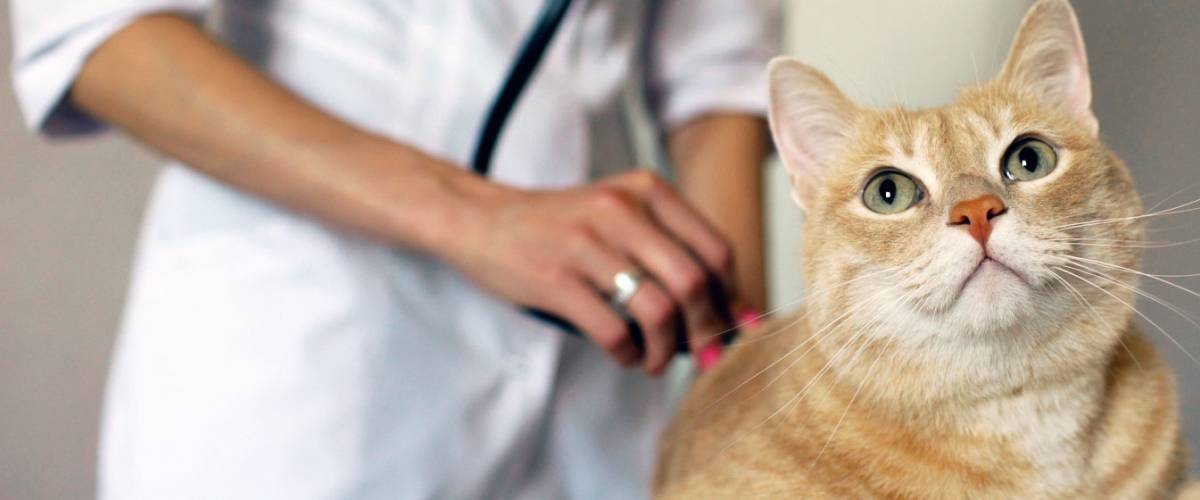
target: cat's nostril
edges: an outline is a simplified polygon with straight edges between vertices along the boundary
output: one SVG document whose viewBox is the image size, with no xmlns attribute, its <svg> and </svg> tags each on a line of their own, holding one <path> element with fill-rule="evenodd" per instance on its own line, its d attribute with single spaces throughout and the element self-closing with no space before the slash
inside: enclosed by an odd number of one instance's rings
<svg viewBox="0 0 1200 500">
<path fill-rule="evenodd" d="M 999 197 L 990 194 L 973 199 L 961 202 L 954 206 L 950 211 L 948 223 L 954 225 L 986 222 L 1007 212 L 1007 207 Z"/>
<path fill-rule="evenodd" d="M 977 198 L 961 202 L 952 207 L 948 220 L 949 225 L 969 225 L 968 229 L 971 236 L 985 248 L 992 229 L 990 221 L 995 217 L 1006 212 L 1007 208 L 1003 201 L 997 196 L 989 194 Z"/>
</svg>

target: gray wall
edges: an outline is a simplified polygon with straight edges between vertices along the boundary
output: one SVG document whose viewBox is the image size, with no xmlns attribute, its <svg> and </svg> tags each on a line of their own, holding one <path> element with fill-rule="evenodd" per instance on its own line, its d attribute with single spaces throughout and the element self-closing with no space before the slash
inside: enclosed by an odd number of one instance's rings
<svg viewBox="0 0 1200 500">
<path fill-rule="evenodd" d="M 0 87 L 0 308 L 0 500 L 87 498 L 93 489 L 97 422 L 112 334 L 117 325 L 142 206 L 154 172 L 154 159 L 115 138 L 50 145 L 24 132 L 8 86 Z M 1173 200 L 1180 202 L 1200 197 L 1200 2 L 1137 2 L 1090 0 L 1077 2 L 1091 55 L 1101 132 L 1130 164 L 1150 205 L 1185 187 Z M 803 49 L 813 53 L 843 50 L 832 38 L 840 31 L 869 32 L 893 23 L 939 34 L 946 40 L 965 33 L 992 38 L 1016 24 L 1010 8 L 988 11 L 1001 0 L 977 4 L 979 11 L 959 7 L 967 2 L 932 2 L 905 3 L 908 15 L 888 17 L 876 2 L 859 2 L 849 18 L 830 11 L 823 24 L 828 27 L 822 46 Z M 924 40 L 890 40 L 894 52 L 875 56 L 868 52 L 838 63 L 859 78 L 894 78 L 907 82 L 898 97 L 920 105 L 923 90 L 974 79 L 972 64 L 957 41 L 934 47 L 945 64 L 902 76 L 904 57 L 920 57 L 915 48 L 937 38 L 928 34 Z M 1200 389 L 1188 382 L 1200 376 L 1200 367 L 1154 332 L 1178 369 L 1185 409 L 1185 427 L 1195 449 L 1200 449 Z M 1151 251 L 1145 266 L 1156 273 L 1200 272 L 1200 244 Z M 1165 310 L 1143 303 L 1142 310 L 1200 358 L 1200 330 Z M 1181 241 L 1200 236 L 1199 213 L 1161 222 L 1151 238 Z M 1148 282 L 1147 288 L 1191 312 L 1200 310 L 1200 299 Z M 794 15 L 814 19 L 833 4 L 790 0 Z M 773 266 L 782 270 L 795 241 L 775 235 Z M 773 214 L 778 227 L 789 226 L 796 214 L 775 195 Z M 7 12 L 0 12 L 0 57 L 7 62 L 10 52 Z M 983 73 L 1007 47 L 1007 33 L 993 53 L 974 54 Z M 963 23 L 995 22 L 988 32 L 962 28 L 946 12 L 961 12 Z M 777 300 L 791 293 L 782 280 L 772 289 Z M 1184 280 L 1181 284 L 1200 289 L 1200 279 Z M 915 7 L 926 4 L 940 8 L 927 11 Z"/>
<path fill-rule="evenodd" d="M 1119 0 L 1088 0 L 1075 2 L 1085 34 L 1093 78 L 1095 110 L 1103 137 L 1132 169 L 1146 205 L 1167 208 L 1200 198 L 1200 1 L 1134 2 Z M 1177 347 L 1151 326 L 1143 323 L 1143 330 L 1154 338 L 1175 367 L 1179 382 L 1184 430 L 1190 444 L 1193 473 L 1200 471 L 1200 365 L 1184 354 L 1184 348 L 1200 360 L 1200 326 L 1144 299 L 1138 308 L 1180 343 Z M 1151 274 L 1200 274 L 1200 241 L 1188 245 L 1148 250 L 1142 268 Z M 1179 242 L 1200 238 L 1200 213 L 1193 213 L 1152 219 L 1147 239 Z M 1200 298 L 1151 280 L 1143 280 L 1143 289 L 1178 306 L 1194 318 L 1200 318 Z M 1191 290 L 1200 290 L 1200 278 L 1172 279 Z"/>
</svg>

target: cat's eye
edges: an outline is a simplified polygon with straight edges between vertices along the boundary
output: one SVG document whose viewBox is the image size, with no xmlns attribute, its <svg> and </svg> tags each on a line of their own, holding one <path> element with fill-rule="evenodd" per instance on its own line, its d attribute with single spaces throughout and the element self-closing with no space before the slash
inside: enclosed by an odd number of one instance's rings
<svg viewBox="0 0 1200 500">
<path fill-rule="evenodd" d="M 1024 138 L 1013 143 L 1006 152 L 1002 160 L 1002 172 L 1007 182 L 1029 181 L 1045 177 L 1055 169 L 1057 162 L 1057 155 L 1053 147 L 1043 141 L 1036 138 Z"/>
<path fill-rule="evenodd" d="M 865 206 L 875 212 L 882 214 L 893 214 L 901 212 L 911 207 L 921 199 L 922 191 L 915 181 L 909 176 L 899 171 L 893 170 L 884 170 L 874 175 L 867 183 L 862 194 L 862 199 Z"/>
</svg>

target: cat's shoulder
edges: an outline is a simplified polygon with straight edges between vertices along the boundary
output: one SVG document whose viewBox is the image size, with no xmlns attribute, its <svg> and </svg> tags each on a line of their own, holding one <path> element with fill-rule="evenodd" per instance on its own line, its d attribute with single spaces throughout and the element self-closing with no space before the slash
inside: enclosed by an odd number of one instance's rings
<svg viewBox="0 0 1200 500">
<path fill-rule="evenodd" d="M 1103 485 L 1104 491 L 1155 491 L 1163 485 L 1173 483 L 1169 478 L 1183 478 L 1186 462 L 1185 452 L 1179 437 L 1178 404 L 1173 371 L 1142 332 L 1132 326 L 1122 338 L 1108 366 L 1106 385 L 1106 405 L 1097 426 L 1096 448 L 1092 461 L 1096 484 Z"/>
<path fill-rule="evenodd" d="M 769 442 L 759 442 L 763 437 L 762 433 L 747 433 L 753 422 L 762 422 L 776 405 L 770 404 L 772 392 L 782 390 L 792 380 L 782 379 L 777 375 L 791 367 L 789 352 L 802 345 L 806 335 L 802 312 L 770 320 L 757 327 L 743 331 L 736 342 L 727 348 L 721 359 L 708 371 L 698 376 L 681 402 L 677 414 L 662 436 L 655 482 L 656 497 L 673 497 L 662 489 L 669 485 L 679 498 L 687 498 L 691 487 L 713 488 L 715 484 L 731 488 L 767 471 L 747 461 L 736 459 L 744 447 L 771 446 Z M 721 481 L 713 482 L 713 475 L 730 476 Z M 708 490 L 708 496 L 722 496 Z M 748 434 L 742 439 L 736 439 L 742 434 Z"/>
</svg>

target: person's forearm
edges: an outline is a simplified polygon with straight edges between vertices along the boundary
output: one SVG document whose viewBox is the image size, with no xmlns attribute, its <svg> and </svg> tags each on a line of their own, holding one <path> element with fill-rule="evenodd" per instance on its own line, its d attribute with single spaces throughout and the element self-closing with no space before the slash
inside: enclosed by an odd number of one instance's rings
<svg viewBox="0 0 1200 500">
<path fill-rule="evenodd" d="M 232 186 L 318 218 L 392 244 L 432 251 L 466 215 L 457 199 L 483 196 L 498 188 L 460 169 L 406 146 L 360 130 L 317 109 L 259 73 L 186 20 L 167 14 L 139 19 L 100 46 L 85 64 L 68 98 L 78 107 L 131 133 L 146 144 Z"/>
<path fill-rule="evenodd" d="M 710 114 L 688 122 L 669 135 L 669 148 L 682 192 L 734 245 L 739 291 L 744 304 L 761 310 L 766 304 L 766 292 L 763 251 L 762 166 L 769 149 L 769 145 L 765 121 L 758 117 L 741 114 Z"/>
</svg>

